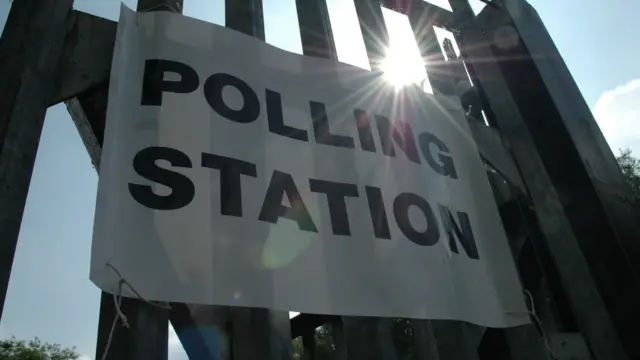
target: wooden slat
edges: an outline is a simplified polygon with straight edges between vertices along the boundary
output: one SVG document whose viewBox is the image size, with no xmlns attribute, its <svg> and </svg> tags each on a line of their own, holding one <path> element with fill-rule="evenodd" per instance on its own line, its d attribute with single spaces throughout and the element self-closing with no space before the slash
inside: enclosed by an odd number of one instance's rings
<svg viewBox="0 0 640 360">
<path fill-rule="evenodd" d="M 168 324 L 167 319 L 168 311 L 156 308 L 136 299 L 122 298 L 120 309 L 127 319 L 129 327 L 125 327 L 119 322 L 116 326 L 113 336 L 110 341 L 110 333 L 113 322 L 117 315 L 112 294 L 103 292 L 101 296 L 96 353 L 96 359 L 103 359 L 104 352 L 108 351 L 106 359 L 111 360 L 138 360 L 149 359 L 168 360 Z"/>
<path fill-rule="evenodd" d="M 288 312 L 257 308 L 234 308 L 230 309 L 232 314 L 232 343 L 234 360 L 251 360 L 255 359 L 276 360 L 284 360 L 292 358 L 291 331 Z M 226 0 L 226 26 L 262 40 L 265 39 L 262 0 Z M 269 234 L 264 234 L 265 239 Z"/>
<path fill-rule="evenodd" d="M 431 25 L 439 27 L 448 30 L 452 29 L 453 23 L 453 14 L 452 12 L 430 3 L 424 0 L 420 0 L 421 6 L 425 11 Z M 411 9 L 415 7 L 415 0 L 385 0 L 381 2 L 385 7 L 409 16 Z"/>
<path fill-rule="evenodd" d="M 57 73 L 55 90 L 50 104 L 53 105 L 77 96 L 85 91 L 105 84 L 109 77 L 117 28 L 117 23 L 112 21 L 75 10 L 73 10 L 66 21 L 66 33 L 63 50 L 63 56 Z"/>
<path fill-rule="evenodd" d="M 170 321 L 189 359 L 209 360 L 230 359 L 230 309 L 223 307 L 213 307 L 198 305 L 192 305 L 181 303 L 171 303 Z"/>
<path fill-rule="evenodd" d="M 259 308 L 249 308 L 231 307 L 232 318 L 232 344 L 233 360 L 252 360 L 256 359 L 275 360 L 286 360 L 292 358 L 292 348 L 289 317 L 288 312 L 282 311 L 276 311 Z"/>
<path fill-rule="evenodd" d="M 409 0 L 409 5 L 406 12 L 422 57 L 427 75 L 432 87 L 435 91 L 445 95 L 455 95 L 454 85 L 451 73 L 447 65 L 434 29 L 435 19 L 429 12 L 425 1 L 421 0 Z"/>
<path fill-rule="evenodd" d="M 337 55 L 326 0 L 296 0 L 297 12 L 304 55 L 337 60 Z"/>
<path fill-rule="evenodd" d="M 386 54 L 386 49 L 389 44 L 389 39 L 380 4 L 378 0 L 354 0 L 354 3 L 360 26 L 371 69 L 374 71 L 381 71 L 381 66 Z"/>
<path fill-rule="evenodd" d="M 226 20 L 225 25 L 227 27 L 262 40 L 265 40 L 265 35 L 263 13 L 262 0 L 225 0 L 225 16 Z"/>
<path fill-rule="evenodd" d="M 617 214 L 603 207 L 604 198 L 599 198 L 598 191 L 588 178 L 588 170 L 582 159 L 588 157 L 578 151 L 571 137 L 584 141 L 590 141 L 569 131 L 564 123 L 571 121 L 558 115 L 558 109 L 552 103 L 560 98 L 549 101 L 548 89 L 540 79 L 540 67 L 532 66 L 531 60 L 504 62 L 486 61 L 498 55 L 502 58 L 522 58 L 524 47 L 518 46 L 500 54 L 494 54 L 497 48 L 492 45 L 493 39 L 478 31 L 472 31 L 469 20 L 472 16 L 465 1 L 451 0 L 457 19 L 461 26 L 461 39 L 470 55 L 470 61 L 483 85 L 502 135 L 510 143 L 535 207 L 538 219 L 566 289 L 578 324 L 588 340 L 597 359 L 630 359 L 640 357 L 637 333 L 638 306 L 638 284 L 635 266 L 628 262 L 628 254 L 621 247 L 625 237 L 634 234 L 636 241 L 639 237 L 638 232 L 614 228 L 608 217 Z M 523 29 L 528 25 L 511 23 L 512 29 Z M 484 32 L 493 35 L 493 28 L 483 26 Z M 525 12 L 520 12 L 521 21 L 529 21 Z M 565 91 L 578 91 L 567 84 Z M 545 57 L 555 52 L 547 49 Z M 566 69 L 555 68 L 559 72 L 566 72 Z M 602 246 L 603 239 L 607 239 L 606 246 Z M 588 124 L 591 120 L 583 119 L 583 123 Z"/>
<path fill-rule="evenodd" d="M 348 355 L 350 360 L 396 360 L 396 354 L 395 349 L 390 332 L 390 323 L 391 319 L 367 317 L 343 317 L 342 320 Z"/>
<path fill-rule="evenodd" d="M 343 336 L 337 335 L 342 347 L 340 350 L 345 357 L 347 352 L 350 359 L 379 359 L 391 360 L 395 359 L 395 352 L 388 327 L 389 319 L 376 318 L 342 317 L 341 322 L 333 321 L 344 326 L 338 326 Z M 338 61 L 325 0 L 312 0 L 309 10 L 303 10 L 302 6 L 309 6 L 309 0 L 298 1 L 298 10 L 303 47 L 305 55 L 327 58 Z M 378 41 L 376 46 L 386 46 L 387 41 L 386 30 L 380 32 L 380 25 L 385 26 L 381 19 L 382 14 L 379 4 L 375 1 L 364 2 L 357 0 L 356 7 L 365 41 L 372 65 L 380 60 L 372 60 L 371 56 L 381 56 L 380 54 L 374 55 L 374 51 L 381 51 L 382 47 L 372 50 L 372 37 L 376 37 Z M 315 327 L 310 327 L 305 331 L 314 331 Z M 370 25 L 364 26 L 362 22 L 369 22 Z M 312 319 L 318 319 L 322 318 L 312 315 Z M 375 29 L 371 24 L 377 23 Z M 371 17 L 377 17 L 376 21 Z M 366 34 L 364 29 L 368 29 Z M 374 35 L 377 31 L 378 35 Z"/>
<path fill-rule="evenodd" d="M 345 335 L 342 321 L 339 317 L 331 322 L 333 340 L 335 349 L 334 354 L 334 360 L 348 360 L 348 353 Z"/>
<path fill-rule="evenodd" d="M 64 24 L 73 4 L 73 0 L 51 0 L 44 2 L 37 0 L 21 0 L 13 3 L 0 41 L 0 108 L 0 318 L 1 318 L 27 195 L 46 111 L 53 93 L 56 70 L 60 61 L 65 32 Z"/>
<path fill-rule="evenodd" d="M 103 292 L 101 298 L 96 355 L 96 359 L 103 359 L 104 352 L 107 352 L 106 360 L 141 360 L 151 358 L 161 360 L 168 360 L 168 325 L 169 311 L 157 308 L 140 299 L 122 297 L 121 301 L 120 310 L 126 317 L 130 323 L 130 327 L 116 326 L 112 335 L 111 333 L 114 319 L 117 313 L 114 300 L 111 294 Z M 100 109 L 94 112 L 101 115 L 93 118 L 97 121 L 91 124 L 88 119 L 80 119 L 74 121 L 79 129 L 83 129 L 82 125 L 90 124 L 101 146 L 104 135 L 108 88 L 106 84 L 92 92 L 85 92 L 79 97 L 92 96 L 91 106 Z M 182 11 L 182 0 L 138 0 L 138 11 Z M 91 108 L 85 102 L 84 115 Z M 89 140 L 83 140 L 86 146 Z M 73 106 L 74 101 L 68 103 Z"/>
</svg>

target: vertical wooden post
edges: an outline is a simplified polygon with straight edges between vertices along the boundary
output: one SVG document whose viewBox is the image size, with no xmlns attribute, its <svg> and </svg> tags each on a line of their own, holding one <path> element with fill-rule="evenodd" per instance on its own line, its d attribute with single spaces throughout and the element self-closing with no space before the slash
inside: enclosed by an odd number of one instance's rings
<svg viewBox="0 0 640 360">
<path fill-rule="evenodd" d="M 327 5 L 325 0 L 296 0 L 298 18 L 304 55 L 332 59 L 337 61 L 337 56 L 335 43 L 329 17 Z"/>
<path fill-rule="evenodd" d="M 459 321 L 437 320 L 429 321 L 432 328 L 438 354 L 441 360 L 475 360 L 479 359 L 476 342 L 470 340 L 469 328 L 467 324 Z"/>
<path fill-rule="evenodd" d="M 544 359 L 547 355 L 543 340 L 533 324 L 529 324 L 513 328 L 508 328 L 503 330 L 510 352 L 512 360 Z M 445 49 L 448 59 L 446 63 L 447 72 L 450 76 L 450 80 L 456 82 L 455 87 L 460 88 L 459 84 L 466 84 L 461 88 L 467 88 L 471 89 L 471 85 L 468 80 L 462 60 L 458 58 L 454 51 L 450 40 L 446 39 L 443 45 Z M 470 113 L 468 115 L 469 121 L 480 121 L 480 108 L 475 109 L 464 109 Z M 514 247 L 513 236 L 507 232 L 515 261 L 517 263 L 519 252 Z M 504 224 L 514 226 L 516 222 L 523 222 L 526 220 L 521 217 L 519 219 L 513 218 L 506 219 L 502 216 Z M 523 272 L 534 272 L 538 268 L 518 268 Z M 463 93 L 456 94 L 462 99 Z M 508 224 L 509 220 L 512 224 Z M 445 61 L 443 56 L 442 61 Z"/>
<path fill-rule="evenodd" d="M 102 292 L 98 330 L 98 337 L 96 351 L 96 359 L 102 359 L 105 351 L 108 351 L 106 359 L 111 360 L 138 360 L 149 359 L 168 360 L 168 311 L 155 308 L 137 299 L 122 298 L 121 311 L 127 318 L 129 327 L 124 327 L 119 318 L 112 338 L 109 342 L 111 328 L 117 315 L 112 294 Z"/>
<path fill-rule="evenodd" d="M 274 359 L 283 360 L 290 359 L 292 355 L 291 334 L 288 312 L 257 308 L 235 308 L 231 310 L 233 327 L 232 338 L 233 360 Z M 236 30 L 261 40 L 265 40 L 262 0 L 226 0 L 226 27 Z"/>
<path fill-rule="evenodd" d="M 425 62 L 426 71 L 434 92 L 449 96 L 456 96 L 455 87 L 455 80 L 460 77 L 459 69 L 447 64 L 433 26 L 437 14 L 427 14 L 425 3 L 421 0 L 412 0 L 406 12 L 422 57 Z M 472 341 L 466 323 L 451 321 L 434 320 L 432 321 L 416 321 L 414 327 L 417 331 L 416 340 L 420 343 L 418 347 L 420 360 L 426 360 L 435 355 L 442 359 L 463 359 L 467 360 L 478 359 L 477 343 Z"/>
<path fill-rule="evenodd" d="M 431 322 L 426 320 L 412 320 L 411 322 L 415 344 L 416 344 L 416 360 L 440 360 Z"/>
<path fill-rule="evenodd" d="M 123 297 L 120 308 L 129 321 L 129 328 L 122 326 L 119 320 L 111 340 L 109 340 L 111 329 L 116 313 L 115 304 L 112 295 L 103 292 L 101 298 L 96 355 L 96 359 L 102 359 L 106 350 L 108 351 L 106 360 L 136 360 L 149 359 L 168 360 L 168 323 L 169 311 L 157 308 L 137 299 Z M 182 11 L 182 0 L 139 0 L 137 10 L 142 11 Z"/>
<path fill-rule="evenodd" d="M 390 319 L 384 318 L 360 317 L 342 317 L 342 325 L 341 329 L 344 334 L 346 348 L 349 358 L 354 360 L 365 359 L 395 360 L 396 354 L 390 331 Z M 386 54 L 386 47 L 390 44 L 380 5 L 379 0 L 355 0 L 354 3 L 372 71 L 380 71 L 382 62 Z M 311 30 L 317 33 L 321 33 L 325 38 L 324 43 L 333 45 L 333 40 L 327 12 L 313 15 L 317 19 L 309 24 L 325 24 L 324 29 L 318 28 Z M 327 58 L 337 59 L 334 48 L 327 48 L 326 51 L 332 51 L 333 55 Z M 326 0 L 313 0 L 322 3 Z M 362 251 L 371 251 L 369 248 Z"/>
<path fill-rule="evenodd" d="M 411 0 L 410 6 L 407 10 L 407 15 L 422 57 L 427 75 L 433 89 L 438 92 L 447 95 L 455 95 L 454 84 L 449 73 L 438 39 L 435 32 L 434 25 L 436 15 L 427 13 L 427 9 L 423 0 Z"/>
<path fill-rule="evenodd" d="M 342 320 L 339 318 L 331 322 L 332 330 L 332 334 L 335 347 L 334 358 L 336 360 L 348 360 L 348 353 L 346 341 L 344 331 Z"/>
<path fill-rule="evenodd" d="M 629 197 L 611 153 L 603 150 L 603 140 L 592 117 L 586 115 L 583 101 L 574 101 L 579 97 L 575 84 L 566 80 L 569 76 L 566 67 L 538 62 L 537 56 L 547 58 L 558 51 L 549 46 L 545 47 L 523 34 L 545 32 L 541 23 L 535 24 L 533 10 L 522 1 L 519 14 L 504 12 L 505 8 L 483 10 L 486 21 L 502 14 L 518 18 L 505 23 L 483 23 L 483 33 L 473 23 L 473 14 L 465 0 L 449 0 L 455 11 L 458 27 L 476 73 L 481 81 L 503 137 L 509 142 L 524 178 L 536 211 L 537 217 L 567 293 L 579 327 L 584 334 L 597 359 L 634 359 L 640 356 L 640 346 L 637 340 L 637 322 L 640 317 L 640 286 L 638 282 L 637 241 L 639 235 L 637 214 L 626 201 Z M 498 48 L 494 38 L 497 24 L 514 35 Z M 521 60 L 504 63 L 486 60 L 498 57 L 503 58 L 517 58 Z M 567 111 L 569 104 L 577 108 Z M 512 2 L 506 1 L 508 11 Z"/>
<path fill-rule="evenodd" d="M 396 356 L 394 346 L 391 338 L 389 324 L 390 319 L 367 317 L 342 317 L 342 320 L 349 358 L 351 360 L 396 360 Z"/>
<path fill-rule="evenodd" d="M 232 342 L 233 360 L 251 360 L 255 359 L 276 360 L 284 360 L 291 359 L 292 355 L 292 348 L 290 326 L 290 321 L 288 316 L 288 312 L 276 311 L 260 308 L 251 308 L 231 307 L 233 325 L 232 338 Z"/>
<path fill-rule="evenodd" d="M 262 0 L 225 0 L 225 17 L 226 19 L 225 26 L 232 29 L 265 41 L 265 35 L 263 13 Z"/>
<path fill-rule="evenodd" d="M 24 209 L 45 115 L 53 93 L 56 70 L 60 61 L 65 33 L 65 21 L 72 8 L 73 0 L 23 0 L 13 2 L 0 42 L 0 114 L 0 319 L 4 304 Z"/>
<path fill-rule="evenodd" d="M 354 0 L 354 3 L 369 61 L 372 71 L 381 71 L 382 64 L 386 55 L 386 49 L 389 45 L 389 39 L 387 30 L 382 13 L 382 9 L 378 0 Z"/>
</svg>

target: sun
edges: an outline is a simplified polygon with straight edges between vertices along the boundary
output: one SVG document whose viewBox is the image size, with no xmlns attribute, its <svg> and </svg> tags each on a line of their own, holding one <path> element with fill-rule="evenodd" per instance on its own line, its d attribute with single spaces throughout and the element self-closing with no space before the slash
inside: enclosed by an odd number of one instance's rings
<svg viewBox="0 0 640 360">
<path fill-rule="evenodd" d="M 416 75 L 415 69 L 408 65 L 406 59 L 396 51 L 390 50 L 381 65 L 385 78 L 389 83 L 393 84 L 396 89 L 399 89 L 406 86 L 420 81 Z"/>
<path fill-rule="evenodd" d="M 383 15 L 388 30 L 389 40 L 385 58 L 380 65 L 384 73 L 384 78 L 397 89 L 405 87 L 412 84 L 420 84 L 427 76 L 424 62 L 417 44 L 410 24 L 407 16 L 387 9 L 383 9 Z"/>
</svg>

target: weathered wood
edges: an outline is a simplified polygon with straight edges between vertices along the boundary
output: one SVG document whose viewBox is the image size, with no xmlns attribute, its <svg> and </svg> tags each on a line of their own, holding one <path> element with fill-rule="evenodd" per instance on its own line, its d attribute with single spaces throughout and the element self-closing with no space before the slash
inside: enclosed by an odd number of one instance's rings
<svg viewBox="0 0 640 360">
<path fill-rule="evenodd" d="M 292 358 L 291 332 L 288 312 L 257 308 L 232 308 L 233 334 L 233 348 L 234 360 L 250 360 L 258 358 L 273 360 L 288 359 Z M 262 40 L 265 39 L 262 0 L 226 0 L 226 27 L 239 31 Z"/>
<path fill-rule="evenodd" d="M 226 0 L 225 3 L 226 27 L 230 28 L 248 35 L 252 36 L 261 40 L 265 40 L 265 35 L 263 13 L 262 0 Z"/>
<path fill-rule="evenodd" d="M 414 340 L 416 347 L 416 360 L 440 360 L 436 343 L 436 340 L 433 333 L 433 329 L 429 320 L 412 320 L 411 324 L 413 332 Z"/>
<path fill-rule="evenodd" d="M 537 216 L 569 297 L 578 325 L 587 338 L 598 359 L 630 359 L 638 357 L 637 326 L 638 317 L 637 280 L 635 267 L 627 261 L 627 253 L 622 249 L 620 236 L 629 236 L 633 232 L 626 230 L 619 234 L 614 230 L 595 188 L 573 142 L 563 119 L 549 100 L 546 86 L 539 80 L 540 70 L 528 59 L 506 63 L 486 60 L 493 58 L 519 58 L 527 54 L 520 45 L 495 55 L 494 38 L 486 35 L 487 30 L 493 37 L 494 29 L 484 27 L 483 32 L 470 27 L 472 12 L 466 1 L 450 0 L 461 32 L 461 39 L 469 54 L 472 65 L 481 81 L 503 137 L 510 143 L 537 212 Z M 602 246 L 602 239 L 609 239 L 606 246 Z M 516 73 L 511 71 L 517 69 L 517 80 L 512 78 Z M 489 9 L 494 13 L 500 9 Z"/>
<path fill-rule="evenodd" d="M 231 307 L 233 327 L 232 335 L 233 360 L 252 360 L 256 359 L 275 360 L 288 360 L 292 358 L 292 348 L 290 328 L 288 312 L 278 311 L 272 311 L 267 309 L 257 308 L 249 308 Z"/>
<path fill-rule="evenodd" d="M 348 352 L 350 359 L 372 359 L 376 358 L 390 360 L 395 359 L 395 353 L 388 327 L 389 319 L 375 318 L 343 317 L 341 321 L 345 348 L 343 351 Z M 307 1 L 298 1 L 298 12 L 303 49 L 305 55 L 332 59 L 337 61 L 337 57 L 327 9 L 325 0 L 313 0 L 311 8 L 305 10 L 302 6 L 308 6 Z M 362 27 L 363 16 L 380 16 L 379 21 L 382 15 L 381 10 L 376 1 L 368 4 L 356 4 Z M 379 344 L 375 351 L 371 351 L 371 343 Z M 377 6 L 378 12 L 372 10 Z M 388 42 L 386 36 L 382 41 Z M 307 331 L 316 329 L 308 327 Z M 374 36 L 370 34 L 366 36 Z"/>
<path fill-rule="evenodd" d="M 74 10 L 67 19 L 66 30 L 62 59 L 57 73 L 55 93 L 51 101 L 51 105 L 70 99 L 87 90 L 103 84 L 109 77 L 117 27 L 117 23 L 109 20 Z"/>
<path fill-rule="evenodd" d="M 440 94 L 461 97 L 465 95 L 455 90 L 463 88 L 471 88 L 463 64 L 456 59 L 452 61 L 446 61 L 434 30 L 433 18 L 430 14 L 429 8 L 433 6 L 422 0 L 410 0 L 406 12 L 424 62 L 429 81 L 435 92 Z M 526 192 L 519 172 L 509 153 L 503 144 L 499 134 L 495 129 L 485 126 L 483 122 L 470 120 L 469 125 L 481 156 L 486 161 L 504 176 L 506 180 L 524 193 Z M 468 86 L 455 86 L 457 82 Z"/>
<path fill-rule="evenodd" d="M 372 71 L 380 71 L 386 54 L 386 49 L 389 43 L 389 38 L 386 26 L 384 20 L 381 7 L 378 0 L 354 0 L 354 3 L 358 19 L 369 61 Z"/>
<path fill-rule="evenodd" d="M 416 360 L 462 360 L 479 359 L 477 351 L 478 341 L 472 339 L 477 338 L 478 334 L 476 327 L 462 322 L 455 321 L 433 320 L 411 320 L 412 328 L 417 351 L 416 356 Z"/>
<path fill-rule="evenodd" d="M 433 334 L 439 357 L 442 360 L 475 360 L 479 359 L 475 342 L 471 340 L 471 336 L 468 324 L 458 321 L 437 320 L 429 322 L 433 330 Z"/>
<path fill-rule="evenodd" d="M 73 5 L 73 0 L 52 0 L 44 2 L 37 0 L 23 0 L 13 2 L 4 30 L 0 39 L 0 106 L 0 318 L 1 318 L 24 209 L 45 115 L 53 93 L 55 76 L 61 56 L 65 32 L 64 23 Z"/>
<path fill-rule="evenodd" d="M 108 351 L 106 359 L 111 360 L 141 360 L 146 359 L 168 360 L 168 325 L 167 320 L 168 310 L 156 308 L 138 300 L 122 298 L 121 311 L 127 318 L 128 327 L 123 326 L 119 319 L 111 340 L 110 334 L 113 323 L 116 317 L 113 295 L 102 292 L 101 299 L 98 332 L 98 338 L 96 350 L 96 359 L 103 359 L 104 352 Z"/>
<path fill-rule="evenodd" d="M 481 157 L 503 176 L 506 181 L 517 189 L 522 193 L 526 193 L 526 189 L 519 171 L 508 149 L 504 144 L 499 132 L 495 128 L 489 127 L 482 123 L 472 120 L 468 121 L 472 136 L 475 141 Z"/>
<path fill-rule="evenodd" d="M 453 14 L 449 11 L 425 1 L 423 0 L 421 6 L 425 12 L 426 20 L 425 24 L 432 26 L 436 26 L 445 29 L 451 29 L 453 25 Z M 409 17 L 413 9 L 415 9 L 415 4 L 414 0 L 384 0 L 382 2 L 385 7 L 404 14 Z"/>
<path fill-rule="evenodd" d="M 511 357 L 512 360 L 552 360 L 551 355 L 546 348 L 545 339 L 537 333 L 536 328 L 532 325 L 525 325 L 502 330 L 505 335 Z"/>
<path fill-rule="evenodd" d="M 91 159 L 93 166 L 99 170 L 106 115 L 108 92 L 108 85 L 117 27 L 115 22 L 73 10 L 67 21 L 66 33 L 63 51 L 64 55 L 56 81 L 56 88 L 51 105 L 64 101 Z"/>
<path fill-rule="evenodd" d="M 536 309 L 538 315 L 542 313 L 549 316 L 543 321 L 540 316 L 541 326 L 546 326 L 546 331 L 555 324 L 556 320 L 550 310 L 551 296 L 543 285 L 545 278 L 544 270 L 540 269 L 531 246 L 526 246 L 528 241 L 533 241 L 532 227 L 537 225 L 528 223 L 523 214 L 523 210 L 520 201 L 526 192 L 523 185 L 518 194 L 513 193 L 513 186 L 507 185 L 509 195 L 500 194 L 500 181 L 504 178 L 489 171 L 487 173 L 498 205 L 501 218 L 504 225 L 514 259 L 520 274 L 523 287 L 532 293 L 539 294 L 548 301 L 538 302 Z M 536 329 L 535 323 L 522 326 L 500 330 L 501 336 L 496 337 L 493 332 L 487 333 L 484 328 L 476 327 L 480 339 L 475 344 L 480 345 L 488 341 L 504 341 L 504 344 L 493 344 L 493 346 L 503 346 L 509 354 L 509 359 L 545 359 L 547 355 L 544 341 Z M 490 128 L 470 118 L 469 123 L 472 128 L 481 129 Z M 464 69 L 459 65 L 457 78 L 463 75 Z M 451 50 L 448 56 L 450 60 L 456 57 Z"/>
<path fill-rule="evenodd" d="M 348 352 L 344 330 L 342 320 L 338 318 L 331 322 L 332 330 L 332 335 L 335 349 L 334 354 L 334 360 L 348 360 Z"/>
<path fill-rule="evenodd" d="M 101 132 L 95 122 L 101 121 L 103 128 L 106 115 L 106 102 L 105 109 L 101 109 L 102 118 L 95 116 L 95 113 L 89 113 L 93 116 L 88 116 L 87 111 L 91 111 L 88 104 L 93 96 L 98 96 L 106 99 L 108 88 L 101 87 L 93 91 L 88 91 L 66 101 L 65 104 L 70 115 L 89 154 L 92 164 L 97 171 L 99 171 L 102 147 L 104 128 Z M 97 102 L 90 102 L 96 105 Z M 94 123 L 89 120 L 94 120 Z"/>
<path fill-rule="evenodd" d="M 532 54 L 530 60 L 511 64 L 505 74 L 526 69 L 527 75 L 522 81 L 540 84 L 541 91 L 536 92 L 512 81 L 509 85 L 518 96 L 522 108 L 536 106 L 539 112 L 537 116 L 527 113 L 525 119 L 553 183 L 561 194 L 564 210 L 571 222 L 582 252 L 590 267 L 590 271 L 606 307 L 618 337 L 630 358 L 640 357 L 639 331 L 637 324 L 640 318 L 640 254 L 640 213 L 637 201 L 616 160 L 559 52 L 534 9 L 526 3 L 518 1 L 506 1 L 505 8 L 511 16 L 513 25 L 518 32 L 523 46 L 504 50 L 509 54 L 522 54 L 525 50 Z M 608 239 L 607 245 L 602 247 L 602 239 Z"/>
<path fill-rule="evenodd" d="M 451 90 L 464 102 L 464 95 L 471 95 L 477 98 L 479 89 L 471 86 L 462 60 L 455 54 L 452 44 L 449 40 L 445 40 L 441 47 L 437 42 L 435 32 L 429 22 L 423 1 L 419 0 L 412 2 L 413 7 L 409 13 L 409 19 L 417 39 L 424 58 L 433 63 L 440 64 L 435 69 L 430 68 L 429 77 L 434 80 L 432 85 L 435 92 L 447 95 Z M 495 168 L 501 168 L 500 174 L 511 183 L 513 188 L 518 188 L 522 194 L 527 193 L 519 173 L 508 152 L 502 147 L 496 152 L 488 152 L 493 141 L 489 141 L 488 137 L 494 136 L 493 143 L 502 144 L 501 140 L 498 134 L 479 120 L 481 110 L 479 101 L 474 101 L 475 108 L 465 109 L 474 140 L 478 145 L 481 156 Z M 436 340 L 436 346 L 440 355 L 446 358 L 457 356 L 463 358 L 477 355 L 471 348 L 477 348 L 485 332 L 484 328 L 472 325 L 466 325 L 459 329 L 448 326 L 442 326 L 434 321 L 432 333 L 436 336 L 439 331 L 457 331 L 459 335 L 466 336 L 462 342 L 468 345 L 466 351 L 464 346 L 459 348 L 449 347 Z M 504 330 L 510 340 L 510 345 L 514 348 L 512 353 L 544 354 L 539 344 L 539 339 L 532 324 L 515 330 L 511 335 L 511 329 Z M 523 238 L 522 234 L 509 234 L 510 244 L 516 247 L 513 252 L 514 257 L 517 261 L 522 245 L 514 243 Z M 523 223 L 521 218 L 513 218 L 512 223 Z M 515 195 L 510 193 L 510 197 L 502 200 L 512 200 Z M 528 344 L 519 343 L 518 340 L 528 341 Z M 446 60 L 443 54 L 443 48 L 447 56 Z M 524 271 L 532 270 L 519 268 Z M 433 326 L 428 322 L 427 327 Z"/>
<path fill-rule="evenodd" d="M 96 358 L 103 359 L 103 351 L 108 351 L 105 360 L 134 360 L 153 359 L 164 360 L 168 359 L 168 325 L 169 311 L 160 309 L 147 303 L 143 300 L 123 297 L 120 301 L 120 310 L 128 319 L 129 327 L 122 326 L 120 318 L 112 334 L 111 331 L 117 311 L 113 296 L 103 292 L 101 299 Z M 103 144 L 108 89 L 107 85 L 97 88 L 92 92 L 86 92 L 80 95 L 78 100 L 71 99 L 66 105 L 75 111 L 71 113 L 87 148 L 97 159 L 91 161 L 99 165 L 99 151 L 96 146 Z M 138 0 L 138 11 L 181 11 L 181 1 L 150 0 Z M 85 116 L 92 111 L 101 115 L 93 116 L 94 124 Z M 77 108 L 78 102 L 82 107 L 82 112 Z M 90 143 L 96 147 L 90 149 Z M 92 100 L 79 100 L 84 98 Z M 100 111 L 95 111 L 96 106 Z"/>
<path fill-rule="evenodd" d="M 550 334 L 550 346 L 552 346 L 554 350 L 554 354 L 557 360 L 593 360 L 593 358 L 586 342 L 582 334 L 574 332 L 566 332 L 564 333 L 556 333 Z"/>
<path fill-rule="evenodd" d="M 498 202 L 500 214 L 521 279 L 522 286 L 531 293 L 536 302 L 528 304 L 533 306 L 544 330 L 547 335 L 564 325 L 554 308 L 562 301 L 563 294 L 554 293 L 549 285 L 557 275 L 545 268 L 543 258 L 547 255 L 536 251 L 543 240 L 535 222 L 529 215 L 530 210 L 523 203 L 524 195 L 501 195 L 497 193 L 504 190 L 500 185 L 502 181 L 499 175 L 488 171 L 490 182 L 497 199 L 510 199 L 505 202 Z M 504 351 L 509 354 L 507 359 L 546 359 L 548 354 L 544 340 L 535 323 L 512 328 L 500 329 L 486 329 L 479 346 L 480 355 L 492 359 L 501 357 L 495 357 L 498 352 Z"/>
<path fill-rule="evenodd" d="M 337 55 L 326 0 L 296 0 L 297 12 L 303 50 L 304 55 L 337 60 Z"/>
<path fill-rule="evenodd" d="M 478 349 L 478 353 L 481 360 L 512 360 L 505 333 L 502 329 L 488 328 Z"/>
<path fill-rule="evenodd" d="M 455 95 L 454 85 L 440 45 L 434 29 L 434 17 L 429 14 L 426 1 L 420 0 L 409 0 L 409 6 L 406 13 L 423 60 L 428 79 L 434 91 L 438 92 L 445 95 Z"/>
<path fill-rule="evenodd" d="M 230 308 L 224 307 L 217 307 L 179 303 L 171 303 L 170 320 L 173 327 L 189 359 L 208 360 L 226 360 L 231 359 L 231 334 L 232 328 Z"/>
<path fill-rule="evenodd" d="M 390 331 L 390 319 L 366 317 L 343 317 L 342 320 L 349 360 L 396 360 L 396 354 Z"/>
</svg>

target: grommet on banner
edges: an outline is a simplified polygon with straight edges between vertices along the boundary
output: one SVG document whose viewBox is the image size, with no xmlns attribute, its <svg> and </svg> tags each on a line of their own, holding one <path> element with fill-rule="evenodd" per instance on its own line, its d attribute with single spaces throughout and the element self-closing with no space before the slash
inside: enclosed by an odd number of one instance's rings
<svg viewBox="0 0 640 360">
<path fill-rule="evenodd" d="M 118 287 L 118 294 L 112 294 L 114 300 L 114 304 L 116 312 L 109 334 L 101 360 L 106 360 L 110 349 L 113 337 L 113 336 L 119 319 L 124 327 L 129 328 L 128 319 L 121 310 L 122 294 L 123 285 L 125 285 L 134 293 L 137 298 L 150 305 L 165 310 L 171 310 L 170 306 L 152 302 L 143 298 L 126 279 L 124 279 L 118 270 L 112 265 L 107 262 L 106 266 L 114 271 L 119 278 Z"/>
</svg>

